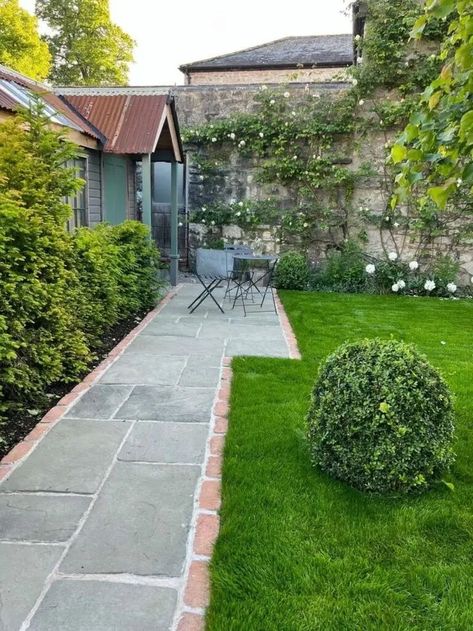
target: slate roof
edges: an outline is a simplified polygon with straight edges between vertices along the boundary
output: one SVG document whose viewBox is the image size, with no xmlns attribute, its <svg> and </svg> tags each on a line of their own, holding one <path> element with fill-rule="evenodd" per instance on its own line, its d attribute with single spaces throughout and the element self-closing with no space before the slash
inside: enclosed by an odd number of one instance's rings
<svg viewBox="0 0 473 631">
<path fill-rule="evenodd" d="M 308 67 L 316 66 L 323 67 L 339 67 L 351 65 L 353 61 L 353 34 L 340 34 L 338 35 L 326 35 L 287 37 L 254 47 L 224 55 L 186 64 L 180 66 L 181 72 L 232 69 L 264 69 Z"/>
</svg>

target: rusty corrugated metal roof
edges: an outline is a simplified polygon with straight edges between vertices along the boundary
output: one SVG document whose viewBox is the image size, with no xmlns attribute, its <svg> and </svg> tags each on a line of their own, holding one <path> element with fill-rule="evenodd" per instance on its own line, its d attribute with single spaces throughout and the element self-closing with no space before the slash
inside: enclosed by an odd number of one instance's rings
<svg viewBox="0 0 473 631">
<path fill-rule="evenodd" d="M 125 94 L 107 95 L 85 94 L 65 94 L 63 98 L 73 106 L 80 114 L 103 134 L 107 140 L 104 148 L 106 152 L 125 154 L 139 154 L 152 153 L 155 149 L 161 122 L 169 97 L 164 95 L 135 95 Z"/>
<path fill-rule="evenodd" d="M 34 94 L 39 97 L 59 114 L 67 119 L 64 123 L 69 122 L 71 127 L 74 127 L 80 131 L 99 140 L 102 140 L 100 134 L 85 120 L 76 112 L 68 106 L 66 102 L 51 91 L 49 87 L 33 80 L 23 75 L 4 66 L 0 65 L 0 79 L 13 85 L 18 87 L 24 91 L 26 96 L 30 93 Z M 8 89 L 3 89 L 0 85 L 0 107 L 14 111 L 23 105 L 18 99 L 13 98 L 13 95 L 9 94 Z"/>
</svg>

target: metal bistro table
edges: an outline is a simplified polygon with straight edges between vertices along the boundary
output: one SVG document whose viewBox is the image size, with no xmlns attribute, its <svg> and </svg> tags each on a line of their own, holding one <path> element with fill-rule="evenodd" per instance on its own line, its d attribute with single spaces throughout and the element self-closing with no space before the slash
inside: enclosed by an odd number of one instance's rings
<svg viewBox="0 0 473 631">
<path fill-rule="evenodd" d="M 238 299 L 241 299 L 245 317 L 247 313 L 246 306 L 249 301 L 255 304 L 255 292 L 261 299 L 260 308 L 262 308 L 269 290 L 272 298 L 274 312 L 277 312 L 272 283 L 275 268 L 278 261 L 278 257 L 271 255 L 258 255 L 252 254 L 238 253 L 234 255 L 235 274 L 234 281 L 236 289 L 232 308 L 235 308 Z M 266 264 L 263 275 L 257 275 L 258 270 L 262 269 L 254 264 L 262 262 Z M 257 285 L 261 282 L 264 287 L 264 291 Z"/>
</svg>

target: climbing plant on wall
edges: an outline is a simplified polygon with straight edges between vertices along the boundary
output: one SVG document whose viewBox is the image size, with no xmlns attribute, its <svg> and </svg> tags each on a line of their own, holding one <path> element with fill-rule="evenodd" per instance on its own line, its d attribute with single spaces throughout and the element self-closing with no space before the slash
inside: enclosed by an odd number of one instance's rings
<svg viewBox="0 0 473 631">
<path fill-rule="evenodd" d="M 230 221 L 245 228 L 261 223 L 278 223 L 280 239 L 298 243 L 303 250 L 321 236 L 340 248 L 347 239 L 364 240 L 366 233 L 365 226 L 377 226 L 386 254 L 394 249 L 399 254 L 415 239 L 420 253 L 429 249 L 432 243 L 448 234 L 453 249 L 469 230 L 463 228 L 455 234 L 456 216 L 441 217 L 414 197 L 400 207 L 391 206 L 391 199 L 395 184 L 395 165 L 388 162 L 375 172 L 369 163 L 371 157 L 360 155 L 355 169 L 351 159 L 364 134 L 384 135 L 386 159 L 390 153 L 393 137 L 404 127 L 417 104 L 420 92 L 439 72 L 443 60 L 438 55 L 439 41 L 448 32 L 451 17 L 435 15 L 425 24 L 422 43 L 416 44 L 410 40 L 411 32 L 424 10 L 417 0 L 368 0 L 368 27 L 364 36 L 356 39 L 358 62 L 351 75 L 352 87 L 341 91 L 317 90 L 317 86 L 309 84 L 303 92 L 286 86 L 278 90 L 262 88 L 256 97 L 256 110 L 209 123 L 186 131 L 185 139 L 192 147 L 195 164 L 199 167 L 204 188 L 222 177 L 232 156 L 239 155 L 254 162 L 259 184 L 281 187 L 290 192 L 291 208 L 285 204 L 278 208 L 277 194 L 265 201 L 238 200 L 226 205 L 216 196 L 215 204 L 202 204 L 193 216 L 196 221 L 216 227 Z M 354 203 L 354 193 L 367 176 L 375 179 L 384 199 L 384 206 Z"/>
</svg>

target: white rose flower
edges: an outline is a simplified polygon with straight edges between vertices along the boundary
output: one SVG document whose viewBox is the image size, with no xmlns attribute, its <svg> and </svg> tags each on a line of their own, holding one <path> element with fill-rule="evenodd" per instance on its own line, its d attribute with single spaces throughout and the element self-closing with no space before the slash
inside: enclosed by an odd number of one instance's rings
<svg viewBox="0 0 473 631">
<path fill-rule="evenodd" d="M 457 187 L 460 188 L 462 186 L 463 182 L 462 178 L 458 178 L 457 181 Z"/>
<path fill-rule="evenodd" d="M 294 160 L 297 160 L 298 158 L 297 154 L 296 156 L 295 154 L 293 157 Z"/>
<path fill-rule="evenodd" d="M 212 140 L 213 143 L 214 141 L 214 143 L 217 142 L 217 138 L 216 137 L 212 137 L 211 141 Z"/>
<path fill-rule="evenodd" d="M 455 293 L 457 289 L 457 285 L 454 283 L 448 283 L 447 285 L 447 289 L 451 294 Z"/>
<path fill-rule="evenodd" d="M 398 258 L 398 256 L 396 252 L 390 252 L 388 255 L 389 260 L 393 262 L 397 260 Z"/>
<path fill-rule="evenodd" d="M 239 146 L 243 147 L 246 144 L 244 140 L 242 140 L 239 142 Z"/>
<path fill-rule="evenodd" d="M 211 225 L 215 225 L 215 221 L 213 219 L 211 222 Z"/>
<path fill-rule="evenodd" d="M 267 86 L 266 85 L 262 85 L 261 88 L 262 92 L 263 91 L 267 90 Z"/>
<path fill-rule="evenodd" d="M 183 222 L 179 222 L 178 225 L 180 227 L 184 226 L 183 225 Z"/>
<path fill-rule="evenodd" d="M 358 84 L 358 80 L 354 78 L 353 80 L 352 78 L 352 84 L 355 86 L 359 85 Z"/>
<path fill-rule="evenodd" d="M 244 204 L 243 201 L 241 201 L 237 204 L 241 207 L 243 207 Z"/>
<path fill-rule="evenodd" d="M 416 261 L 414 260 L 409 263 L 409 267 L 411 271 L 416 271 L 419 267 L 419 263 Z"/>
<path fill-rule="evenodd" d="M 406 284 L 404 280 L 398 280 L 397 283 L 400 289 L 404 289 L 406 286 Z"/>
<path fill-rule="evenodd" d="M 396 222 L 393 224 L 395 228 L 398 228 L 400 224 L 397 222 Z"/>
<path fill-rule="evenodd" d="M 232 140 L 235 140 L 236 136 L 235 133 L 231 132 L 229 135 Z"/>
<path fill-rule="evenodd" d="M 304 228 L 308 227 L 308 225 L 309 225 L 306 221 L 303 225 Z"/>
<path fill-rule="evenodd" d="M 424 285 L 424 289 L 429 292 L 434 290 L 436 287 L 435 282 L 431 280 L 427 280 Z"/>
<path fill-rule="evenodd" d="M 396 283 L 392 285 L 392 288 L 391 288 L 394 293 L 397 293 L 399 291 L 400 287 L 398 283 Z"/>
<path fill-rule="evenodd" d="M 283 98 L 288 98 L 290 97 L 290 93 L 287 91 L 285 91 L 283 96 L 285 97 Z"/>
<path fill-rule="evenodd" d="M 296 112 L 294 111 L 292 111 L 291 114 L 294 118 L 296 116 Z"/>
<path fill-rule="evenodd" d="M 206 221 L 205 219 L 204 219 L 202 219 L 202 223 L 204 223 L 205 225 Z"/>
<path fill-rule="evenodd" d="M 360 105 L 358 106 L 363 106 L 365 102 L 363 99 L 360 99 L 358 104 Z"/>
<path fill-rule="evenodd" d="M 259 137 L 262 138 L 264 137 L 264 133 L 263 132 L 259 132 Z"/>
<path fill-rule="evenodd" d="M 238 211 L 236 214 L 237 217 L 241 216 L 241 211 Z"/>
<path fill-rule="evenodd" d="M 361 39 L 361 35 L 357 34 L 354 39 L 355 39 L 356 42 L 359 42 Z"/>
<path fill-rule="evenodd" d="M 274 105 L 275 104 L 275 100 L 273 99 L 270 100 L 270 105 Z"/>
<path fill-rule="evenodd" d="M 202 209 L 203 212 L 207 212 L 205 211 L 207 210 L 205 206 L 203 206 Z"/>
<path fill-rule="evenodd" d="M 375 273 L 376 272 L 376 268 L 374 264 L 368 264 L 365 269 L 366 272 L 371 275 Z"/>
</svg>

